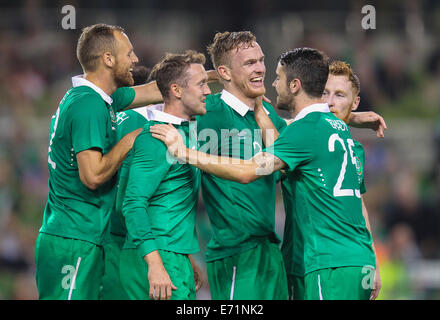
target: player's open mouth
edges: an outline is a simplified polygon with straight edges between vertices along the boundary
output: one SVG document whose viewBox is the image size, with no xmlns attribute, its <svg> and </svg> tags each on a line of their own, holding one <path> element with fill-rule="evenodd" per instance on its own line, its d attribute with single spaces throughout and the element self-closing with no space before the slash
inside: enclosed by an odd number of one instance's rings
<svg viewBox="0 0 440 320">
<path fill-rule="evenodd" d="M 263 77 L 254 77 L 256 78 L 251 78 L 250 81 L 253 86 L 262 86 L 263 84 Z"/>
</svg>

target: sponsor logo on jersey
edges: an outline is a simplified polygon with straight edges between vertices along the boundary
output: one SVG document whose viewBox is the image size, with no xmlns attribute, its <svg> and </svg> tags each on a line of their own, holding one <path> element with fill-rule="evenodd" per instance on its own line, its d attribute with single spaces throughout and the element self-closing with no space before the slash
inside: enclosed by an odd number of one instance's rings
<svg viewBox="0 0 440 320">
<path fill-rule="evenodd" d="M 127 119 L 130 117 L 124 112 L 120 112 L 118 113 L 117 113 L 116 117 L 116 121 L 118 126 Z"/>
</svg>

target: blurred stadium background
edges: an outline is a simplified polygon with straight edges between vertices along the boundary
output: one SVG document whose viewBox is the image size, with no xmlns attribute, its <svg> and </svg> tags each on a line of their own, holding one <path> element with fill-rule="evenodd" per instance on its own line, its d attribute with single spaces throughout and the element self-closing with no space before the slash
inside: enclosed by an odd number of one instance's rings
<svg viewBox="0 0 440 320">
<path fill-rule="evenodd" d="M 272 0 L 236 1 L 170 1 L 164 0 L 136 1 L 132 0 L 66 1 L 23 0 L 19 1 L 0 1 L 0 299 L 36 299 L 37 295 L 34 277 L 34 243 L 40 227 L 48 190 L 47 148 L 50 119 L 65 91 L 71 87 L 70 77 L 82 72 L 75 55 L 76 41 L 82 27 L 99 22 L 121 25 L 126 29 L 142 65 L 150 67 L 166 52 L 179 52 L 190 48 L 204 52 L 216 31 L 252 30 L 266 55 L 268 98 L 275 99 L 275 93 L 272 87 L 276 59 L 281 52 L 298 46 L 309 46 L 324 50 L 330 57 L 349 61 L 361 79 L 361 110 L 373 110 L 384 116 L 388 125 L 385 139 L 377 139 L 373 131 L 353 129 L 352 136 L 364 144 L 366 151 L 366 202 L 379 256 L 382 279 L 381 299 L 440 299 L 440 177 L 439 173 L 440 143 L 440 4 L 437 0 L 343 1 L 294 1 Z M 201 202 L 198 219 L 198 225 L 202 251 L 197 257 L 203 266 L 205 246 L 209 238 L 209 224 Z M 376 8 L 376 30 L 363 30 L 361 8 L 368 3 Z M 61 7 L 69 4 L 76 8 L 76 30 L 63 30 Z M 277 208 L 277 233 L 282 236 L 284 221 L 284 211 L 280 196 Z M 198 294 L 198 299 L 210 299 L 209 290 L 206 284 Z"/>
</svg>

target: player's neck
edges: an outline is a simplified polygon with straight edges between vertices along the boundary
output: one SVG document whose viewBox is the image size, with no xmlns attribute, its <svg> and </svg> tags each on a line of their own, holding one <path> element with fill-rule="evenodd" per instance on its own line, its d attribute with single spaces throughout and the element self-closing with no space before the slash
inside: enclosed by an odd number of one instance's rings
<svg viewBox="0 0 440 320">
<path fill-rule="evenodd" d="M 225 86 L 225 90 L 229 92 L 229 93 L 233 95 L 246 105 L 252 110 L 254 110 L 256 103 L 257 98 L 251 98 L 246 96 L 242 91 L 229 86 Z"/>
<path fill-rule="evenodd" d="M 291 114 L 292 118 L 295 118 L 297 114 L 298 114 L 305 108 L 311 105 L 319 103 L 324 103 L 324 101 L 320 98 L 311 98 L 304 94 L 302 94 L 296 97 L 295 98 L 295 108 L 291 108 Z"/>
<path fill-rule="evenodd" d="M 187 121 L 191 120 L 192 116 L 186 113 L 185 110 L 184 106 L 179 102 L 181 101 L 166 101 L 164 104 L 164 108 L 163 110 L 164 112 L 182 119 L 189 120 Z"/>
<path fill-rule="evenodd" d="M 112 76 L 106 72 L 100 72 L 90 72 L 84 73 L 84 78 L 94 84 L 102 90 L 107 94 L 109 95 L 113 94 L 116 90 L 117 86 Z"/>
</svg>

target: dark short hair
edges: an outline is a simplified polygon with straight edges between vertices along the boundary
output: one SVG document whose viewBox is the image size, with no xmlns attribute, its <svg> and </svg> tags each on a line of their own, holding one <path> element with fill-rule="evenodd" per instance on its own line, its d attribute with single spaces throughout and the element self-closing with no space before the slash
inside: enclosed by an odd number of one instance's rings
<svg viewBox="0 0 440 320">
<path fill-rule="evenodd" d="M 134 68 L 133 66 L 132 74 L 134 81 L 134 86 L 145 84 L 148 81 L 150 73 L 150 69 L 144 66 L 135 66 Z"/>
<path fill-rule="evenodd" d="M 164 99 L 168 99 L 170 97 L 169 93 L 171 84 L 176 83 L 184 87 L 187 85 L 187 79 L 185 74 L 190 64 L 205 64 L 206 59 L 204 54 L 192 50 L 188 50 L 183 54 L 178 54 L 166 53 L 165 57 L 152 68 L 149 79 L 152 80 L 152 79 L 156 80 L 157 85 Z"/>
<path fill-rule="evenodd" d="M 215 68 L 221 65 L 229 65 L 227 54 L 233 49 L 237 49 L 242 46 L 248 47 L 252 45 L 252 43 L 256 41 L 256 37 L 249 31 L 229 32 L 228 31 L 221 33 L 219 32 L 215 34 L 213 42 L 207 48 L 208 53 L 210 54 L 211 60 Z"/>
<path fill-rule="evenodd" d="M 125 32 L 122 27 L 104 24 L 96 24 L 84 28 L 78 40 L 77 47 L 77 57 L 82 67 L 86 71 L 96 71 L 99 59 L 106 51 L 111 52 L 114 56 L 116 53 L 116 45 L 115 30 L 122 33 Z"/>
<path fill-rule="evenodd" d="M 299 79 L 304 90 L 310 97 L 319 98 L 322 96 L 328 78 L 329 68 L 329 59 L 323 52 L 310 48 L 298 48 L 281 54 L 278 61 L 285 70 L 288 84 L 295 78 Z"/>
</svg>

